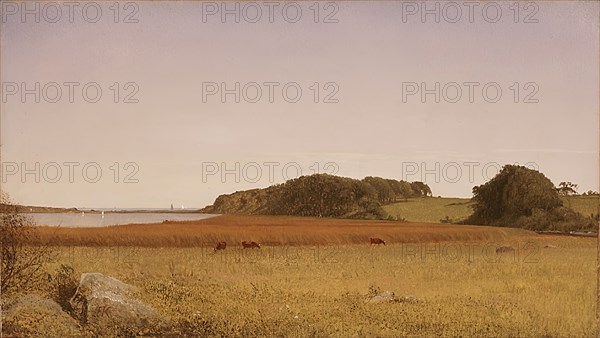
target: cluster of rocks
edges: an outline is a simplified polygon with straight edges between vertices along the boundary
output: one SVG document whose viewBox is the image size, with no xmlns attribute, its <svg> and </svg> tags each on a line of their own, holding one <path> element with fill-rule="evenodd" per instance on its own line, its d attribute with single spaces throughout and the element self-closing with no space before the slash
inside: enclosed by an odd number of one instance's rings
<svg viewBox="0 0 600 338">
<path fill-rule="evenodd" d="M 3 332 L 17 336 L 62 337 L 110 337 L 126 335 L 137 335 L 146 333 L 152 329 L 166 328 L 169 324 L 167 320 L 163 318 L 150 306 L 137 298 L 139 294 L 136 288 L 112 277 L 97 273 L 83 273 L 76 292 L 69 302 L 72 309 L 69 314 L 63 310 L 60 305 L 53 300 L 30 294 L 15 298 L 5 304 L 2 321 L 4 325 Z"/>
</svg>

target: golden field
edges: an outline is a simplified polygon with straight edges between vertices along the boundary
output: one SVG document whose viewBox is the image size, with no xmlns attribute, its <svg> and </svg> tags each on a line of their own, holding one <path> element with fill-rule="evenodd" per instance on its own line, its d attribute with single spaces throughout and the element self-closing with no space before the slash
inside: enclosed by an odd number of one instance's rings
<svg viewBox="0 0 600 338">
<path fill-rule="evenodd" d="M 596 333 L 596 239 L 543 235 L 517 229 L 437 224 L 257 216 L 221 216 L 199 221 L 162 224 L 120 226 L 97 229 L 64 229 L 40 228 L 42 241 L 49 241 L 57 247 L 58 258 L 53 270 L 63 263 L 72 266 L 77 273 L 100 272 L 137 286 L 142 290 L 143 299 L 183 328 L 188 335 L 235 337 L 258 336 L 311 337 L 490 336 L 563 337 L 590 337 Z M 365 302 L 369 297 L 383 290 L 395 292 L 396 301 L 376 303 Z M 263 244 L 262 249 L 242 249 L 238 243 L 242 240 L 254 240 Z M 211 246 L 219 240 L 228 241 L 226 250 L 214 253 Z M 368 238 L 375 236 L 386 240 L 387 246 L 368 245 Z M 495 248 L 502 245 L 511 245 L 516 251 L 497 254 Z"/>
</svg>

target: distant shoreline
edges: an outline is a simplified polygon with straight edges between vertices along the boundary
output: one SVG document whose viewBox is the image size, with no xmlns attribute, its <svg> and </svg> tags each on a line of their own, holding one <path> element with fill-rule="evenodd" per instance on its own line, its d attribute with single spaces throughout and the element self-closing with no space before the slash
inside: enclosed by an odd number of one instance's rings
<svg viewBox="0 0 600 338">
<path fill-rule="evenodd" d="M 77 228 L 93 228 L 110 227 L 119 225 L 134 224 L 152 224 L 156 223 L 165 224 L 174 224 L 179 222 L 194 221 L 217 216 L 215 215 L 196 213 L 172 212 L 120 212 L 98 213 L 99 212 L 59 213 L 56 212 L 52 213 L 19 213 L 31 219 L 34 225 L 39 226 Z"/>
<path fill-rule="evenodd" d="M 198 209 L 172 209 L 164 208 L 166 209 L 150 208 L 125 208 L 121 209 L 101 208 L 61 208 L 53 207 L 31 206 L 14 205 L 0 204 L 1 210 L 12 211 L 16 211 L 19 213 L 79 213 L 83 212 L 88 213 L 95 213 L 99 214 L 103 212 L 106 214 L 109 213 L 203 213 Z"/>
</svg>

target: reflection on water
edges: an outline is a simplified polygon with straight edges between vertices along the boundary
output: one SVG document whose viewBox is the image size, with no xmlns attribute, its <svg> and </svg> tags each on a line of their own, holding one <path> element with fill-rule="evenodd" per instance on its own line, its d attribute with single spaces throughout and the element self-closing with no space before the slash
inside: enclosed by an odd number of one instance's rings
<svg viewBox="0 0 600 338">
<path fill-rule="evenodd" d="M 160 223 L 166 220 L 171 221 L 178 221 L 197 220 L 217 216 L 212 214 L 186 213 L 104 213 L 106 214 L 82 212 L 83 213 L 34 213 L 28 214 L 34 221 L 38 225 L 58 226 L 67 227 L 99 227 L 125 224 Z"/>
</svg>

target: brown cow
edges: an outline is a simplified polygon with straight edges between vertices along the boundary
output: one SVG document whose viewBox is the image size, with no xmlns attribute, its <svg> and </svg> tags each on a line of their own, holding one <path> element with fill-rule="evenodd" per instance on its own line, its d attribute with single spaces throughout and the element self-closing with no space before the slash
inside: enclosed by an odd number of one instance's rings
<svg viewBox="0 0 600 338">
<path fill-rule="evenodd" d="M 373 244 L 381 245 L 380 244 L 386 245 L 385 241 L 379 238 L 370 238 L 370 242 L 371 246 Z"/>
<path fill-rule="evenodd" d="M 243 248 L 245 249 L 248 248 L 252 248 L 252 249 L 256 248 L 260 249 L 261 247 L 259 243 L 252 241 L 250 242 L 244 241 L 241 242 Z"/>
<path fill-rule="evenodd" d="M 497 248 L 496 251 L 497 254 L 505 252 L 513 252 L 516 250 L 513 247 L 509 246 L 501 246 Z"/>
<path fill-rule="evenodd" d="M 225 250 L 226 246 L 226 242 L 219 242 L 215 245 L 214 249 L 214 253 L 215 252 L 219 250 Z"/>
</svg>

